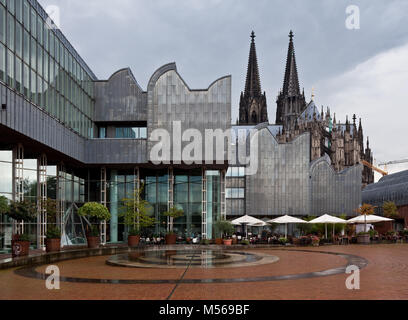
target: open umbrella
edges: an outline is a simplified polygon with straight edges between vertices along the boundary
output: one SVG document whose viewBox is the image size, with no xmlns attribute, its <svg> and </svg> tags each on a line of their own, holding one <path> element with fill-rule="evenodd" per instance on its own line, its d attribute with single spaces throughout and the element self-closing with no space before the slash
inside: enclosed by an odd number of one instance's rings
<svg viewBox="0 0 408 320">
<path fill-rule="evenodd" d="M 232 224 L 235 225 L 245 225 L 246 229 L 245 232 L 247 235 L 247 227 L 248 225 L 251 226 L 261 227 L 266 225 L 266 223 L 265 222 L 261 220 L 248 215 L 246 215 L 242 217 L 231 221 Z"/>
<path fill-rule="evenodd" d="M 346 223 L 349 224 L 365 224 L 365 223 L 369 224 L 383 222 L 387 222 L 394 221 L 394 219 L 387 218 L 379 216 L 373 215 L 369 215 L 363 216 L 365 215 L 361 215 L 347 221 Z"/>
<path fill-rule="evenodd" d="M 326 239 L 328 238 L 327 225 L 328 224 L 333 224 L 333 239 L 334 237 L 334 225 L 337 224 L 345 224 L 346 222 L 346 220 L 336 217 L 326 214 L 313 220 L 308 223 L 313 224 L 325 224 L 325 231 Z"/>
<path fill-rule="evenodd" d="M 285 224 L 285 238 L 287 238 L 287 225 L 289 224 L 308 223 L 308 222 L 301 219 L 286 215 L 269 221 L 267 222 L 269 223 Z"/>
</svg>

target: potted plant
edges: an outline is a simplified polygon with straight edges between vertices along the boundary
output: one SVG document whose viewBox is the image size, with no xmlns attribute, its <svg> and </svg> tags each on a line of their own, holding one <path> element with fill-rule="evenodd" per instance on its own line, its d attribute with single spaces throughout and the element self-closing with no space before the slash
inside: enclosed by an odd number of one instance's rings
<svg viewBox="0 0 408 320">
<path fill-rule="evenodd" d="M 88 224 L 87 231 L 87 238 L 88 248 L 98 248 L 100 241 L 99 227 L 95 225 L 100 223 L 102 221 L 110 221 L 111 216 L 107 208 L 103 205 L 99 203 L 93 202 L 89 202 L 82 206 L 78 211 L 78 215 L 84 218 Z"/>
<path fill-rule="evenodd" d="M 220 245 L 220 243 L 219 239 L 222 239 L 222 244 L 223 244 L 227 246 L 231 246 L 232 244 L 232 239 L 229 237 L 233 234 L 234 230 L 234 226 L 228 221 L 222 220 L 220 220 L 216 222 L 215 227 L 217 235 L 216 244 Z M 217 238 L 220 237 L 222 238 Z"/>
<path fill-rule="evenodd" d="M 47 228 L 45 245 L 46 243 L 46 252 L 49 253 L 55 252 L 59 252 L 61 247 L 61 234 L 60 229 L 57 228 L 53 226 Z"/>
<path fill-rule="evenodd" d="M 121 210 L 120 216 L 124 217 L 124 222 L 128 229 L 128 247 L 134 247 L 138 246 L 140 242 L 141 232 L 142 228 L 147 228 L 155 224 L 155 218 L 151 216 L 151 210 L 152 208 L 149 202 L 143 199 L 142 198 L 142 193 L 144 186 L 143 184 L 139 189 L 134 190 L 131 198 L 126 198 L 122 199 L 123 203 Z"/>
<path fill-rule="evenodd" d="M 280 244 L 286 246 L 286 244 L 290 243 L 288 242 L 290 241 L 286 238 L 283 237 L 279 239 Z"/>
<path fill-rule="evenodd" d="M 361 232 L 357 234 L 357 243 L 360 244 L 369 244 L 370 242 L 370 233 L 368 232 Z"/>
<path fill-rule="evenodd" d="M 180 217 L 184 216 L 184 211 L 181 209 L 176 208 L 178 207 L 172 206 L 168 211 L 163 213 L 163 215 L 169 218 L 168 228 L 168 232 L 165 238 L 166 243 L 167 245 L 171 245 L 176 244 L 177 240 L 177 236 L 174 232 L 173 230 L 174 226 L 174 219 L 180 218 Z"/>
<path fill-rule="evenodd" d="M 367 215 L 371 215 L 374 214 L 374 206 L 373 206 L 369 204 L 363 204 L 360 208 L 356 210 L 356 212 L 362 215 L 364 215 L 365 219 L 364 228 L 365 231 L 367 229 L 367 225 L 366 220 Z M 362 244 L 369 244 L 370 242 L 370 236 L 369 232 L 360 232 L 357 236 L 357 243 Z"/>
<path fill-rule="evenodd" d="M 251 243 L 247 240 L 245 239 L 241 241 L 241 245 L 247 246 Z"/>
<path fill-rule="evenodd" d="M 44 201 L 42 205 L 46 208 L 47 214 L 47 227 L 45 243 L 46 248 L 46 252 L 59 252 L 61 247 L 61 230 L 57 226 L 57 201 L 49 198 Z"/>
<path fill-rule="evenodd" d="M 30 242 L 30 235 L 22 233 L 24 222 L 33 222 L 36 220 L 37 210 L 36 206 L 29 201 L 25 200 L 20 202 L 16 202 L 12 201 L 9 205 L 7 214 L 10 218 L 14 219 L 17 223 L 17 234 L 13 235 L 12 242 L 12 254 L 13 258 L 15 257 L 28 256 L 29 252 Z M 5 208 L 3 205 L 3 210 Z"/>
</svg>

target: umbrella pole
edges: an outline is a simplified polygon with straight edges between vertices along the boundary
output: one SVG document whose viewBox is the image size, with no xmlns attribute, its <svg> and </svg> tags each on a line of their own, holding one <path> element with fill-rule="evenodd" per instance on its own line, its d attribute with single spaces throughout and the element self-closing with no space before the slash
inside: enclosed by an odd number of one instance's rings
<svg viewBox="0 0 408 320">
<path fill-rule="evenodd" d="M 327 224 L 325 224 L 325 236 L 327 240 L 328 237 Z"/>
<path fill-rule="evenodd" d="M 285 239 L 287 239 L 287 235 L 288 231 L 287 229 L 288 225 L 286 223 L 285 225 Z"/>
</svg>

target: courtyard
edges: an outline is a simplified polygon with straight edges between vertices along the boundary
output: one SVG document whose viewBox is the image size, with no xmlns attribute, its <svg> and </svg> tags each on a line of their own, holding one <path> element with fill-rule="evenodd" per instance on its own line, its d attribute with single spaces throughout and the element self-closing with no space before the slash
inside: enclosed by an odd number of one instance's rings
<svg viewBox="0 0 408 320">
<path fill-rule="evenodd" d="M 135 260 L 144 261 L 145 265 L 133 267 L 108 265 L 106 261 L 113 255 L 96 256 L 51 263 L 60 269 L 60 290 L 48 290 L 45 285 L 45 271 L 48 264 L 33 266 L 24 266 L 0 271 L 0 282 L 2 286 L 0 293 L 0 299 L 47 300 L 204 300 L 373 300 L 408 300 L 408 244 L 380 244 L 375 245 L 326 246 L 316 247 L 235 247 L 225 251 L 212 246 L 205 250 L 202 246 L 189 247 L 185 254 L 180 254 L 185 248 L 181 246 L 176 250 L 164 250 L 162 254 Z M 351 275 L 345 274 L 345 268 L 350 265 L 357 265 L 360 269 L 360 290 L 350 290 L 346 288 L 346 279 Z M 160 256 L 174 255 L 174 261 L 186 259 L 186 264 L 169 265 L 168 260 L 160 261 Z M 240 259 L 239 254 L 245 256 L 245 261 L 226 263 L 232 253 L 232 260 Z M 205 253 L 207 264 L 202 265 L 197 261 L 202 260 Z M 220 264 L 207 262 L 221 260 Z M 271 260 L 261 263 L 267 256 Z M 247 258 L 254 256 L 258 259 Z"/>
</svg>

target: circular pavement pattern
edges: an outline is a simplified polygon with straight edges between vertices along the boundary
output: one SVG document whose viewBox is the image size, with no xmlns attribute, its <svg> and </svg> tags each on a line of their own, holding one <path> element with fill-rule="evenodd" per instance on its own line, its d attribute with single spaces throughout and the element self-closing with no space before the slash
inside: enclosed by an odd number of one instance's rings
<svg viewBox="0 0 408 320">
<path fill-rule="evenodd" d="M 215 250 L 162 250 L 135 252 L 116 255 L 109 258 L 106 263 L 112 266 L 136 268 L 187 268 L 225 268 L 251 266 L 274 263 L 280 260 L 277 256 L 263 253 L 255 253 Z"/>
<path fill-rule="evenodd" d="M 272 281 L 293 280 L 315 278 L 331 276 L 345 273 L 346 269 L 349 265 L 354 265 L 362 269 L 366 267 L 368 263 L 367 260 L 359 256 L 349 254 L 324 251 L 294 250 L 277 249 L 272 251 L 276 255 L 265 254 L 258 252 L 254 253 L 244 252 L 208 250 L 202 250 L 174 251 L 170 253 L 165 251 L 145 254 L 136 254 L 132 257 L 122 255 L 111 257 L 106 264 L 119 263 L 122 259 L 124 264 L 133 263 L 143 265 L 143 268 L 149 268 L 153 270 L 167 269 L 163 266 L 169 266 L 169 261 L 171 261 L 170 268 L 185 268 L 184 275 L 190 268 L 217 268 L 218 263 L 220 268 L 226 267 L 239 270 L 240 266 L 250 266 L 251 262 L 255 266 L 262 264 L 263 259 L 270 260 L 263 265 L 273 264 L 279 260 L 279 251 L 295 255 L 296 253 L 309 254 L 329 255 L 338 257 L 344 259 L 346 263 L 340 266 L 320 271 L 292 274 L 285 275 L 253 276 L 249 272 L 247 277 L 223 278 L 186 278 L 182 276 L 175 279 L 168 278 L 152 279 L 113 279 L 91 278 L 61 275 L 60 281 L 64 282 L 79 283 L 102 284 L 193 284 L 228 283 L 265 282 Z M 43 280 L 47 279 L 48 275 L 37 270 L 39 266 L 32 266 L 18 269 L 14 271 L 17 275 L 25 277 Z M 134 264 L 133 267 L 138 268 Z"/>
</svg>

